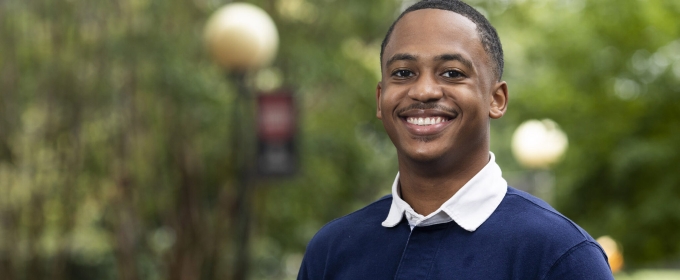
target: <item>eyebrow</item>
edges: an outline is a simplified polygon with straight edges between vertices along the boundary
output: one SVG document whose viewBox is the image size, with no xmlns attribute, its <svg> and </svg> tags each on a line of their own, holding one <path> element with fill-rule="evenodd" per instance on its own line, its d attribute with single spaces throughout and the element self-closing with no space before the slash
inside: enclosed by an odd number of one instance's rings
<svg viewBox="0 0 680 280">
<path fill-rule="evenodd" d="M 416 56 L 410 54 L 404 53 L 400 53 L 393 55 L 386 63 L 386 67 L 388 67 L 393 63 L 397 61 L 401 61 L 405 60 L 410 61 L 417 61 L 417 60 Z"/>
<path fill-rule="evenodd" d="M 465 58 L 459 54 L 443 54 L 435 57 L 434 60 L 437 61 L 458 61 L 463 64 L 470 69 L 474 69 L 471 61 Z M 417 57 L 414 55 L 406 53 L 399 53 L 392 56 L 386 63 L 386 67 L 389 67 L 393 63 L 397 61 L 417 61 Z"/>
<path fill-rule="evenodd" d="M 474 68 L 471 61 L 465 58 L 459 54 L 443 54 L 435 57 L 434 61 L 458 61 L 467 67 L 471 69 L 475 69 Z"/>
</svg>

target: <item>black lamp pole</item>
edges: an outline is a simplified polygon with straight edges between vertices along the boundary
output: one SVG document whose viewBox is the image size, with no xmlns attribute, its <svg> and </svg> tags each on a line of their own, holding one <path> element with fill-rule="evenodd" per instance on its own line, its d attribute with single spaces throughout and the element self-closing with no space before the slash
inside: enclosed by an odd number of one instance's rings
<svg viewBox="0 0 680 280">
<path fill-rule="evenodd" d="M 254 125 L 253 100 L 245 81 L 245 72 L 236 72 L 229 77 L 234 81 L 238 88 L 238 92 L 233 104 L 232 129 L 233 149 L 233 159 L 236 167 L 237 187 L 237 215 L 234 223 L 235 227 L 236 254 L 233 269 L 232 279 L 237 280 L 246 280 L 250 263 L 249 244 L 252 190 L 253 172 L 253 161 Z"/>
</svg>

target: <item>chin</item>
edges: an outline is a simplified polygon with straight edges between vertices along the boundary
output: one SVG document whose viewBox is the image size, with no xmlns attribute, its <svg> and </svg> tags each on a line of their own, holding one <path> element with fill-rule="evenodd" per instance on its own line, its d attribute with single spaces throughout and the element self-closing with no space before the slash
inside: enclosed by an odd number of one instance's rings
<svg viewBox="0 0 680 280">
<path fill-rule="evenodd" d="M 426 148 L 421 149 L 417 149 L 410 151 L 405 152 L 404 154 L 409 160 L 424 163 L 432 163 L 437 162 L 442 159 L 446 157 L 444 152 Z"/>
<path fill-rule="evenodd" d="M 431 142 L 439 138 L 439 136 L 433 135 L 429 136 L 414 136 L 413 139 L 420 142 L 427 143 Z"/>
</svg>

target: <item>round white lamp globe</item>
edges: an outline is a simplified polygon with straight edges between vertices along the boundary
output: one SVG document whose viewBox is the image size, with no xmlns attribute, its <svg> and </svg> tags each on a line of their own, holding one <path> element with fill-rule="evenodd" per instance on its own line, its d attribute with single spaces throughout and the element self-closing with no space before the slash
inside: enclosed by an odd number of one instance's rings
<svg viewBox="0 0 680 280">
<path fill-rule="evenodd" d="M 219 9 L 209 18 L 205 27 L 204 34 L 207 46 L 210 53 L 221 66 L 231 70 L 242 71 L 263 67 L 270 63 L 275 58 L 279 42 L 278 32 L 274 23 L 267 13 L 258 7 L 247 3 L 230 3 Z"/>
<path fill-rule="evenodd" d="M 521 124 L 515 131 L 512 138 L 512 152 L 520 164 L 527 168 L 544 169 L 548 168 L 559 160 L 566 150 L 568 145 L 568 140 L 566 135 L 558 126 L 554 121 L 547 119 L 542 120 L 528 120 Z"/>
</svg>

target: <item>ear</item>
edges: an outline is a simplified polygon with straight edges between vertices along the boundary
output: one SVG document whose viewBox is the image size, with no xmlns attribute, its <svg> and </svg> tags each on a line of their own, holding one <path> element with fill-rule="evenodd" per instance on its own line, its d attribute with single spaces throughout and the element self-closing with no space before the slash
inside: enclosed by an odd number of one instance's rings
<svg viewBox="0 0 680 280">
<path fill-rule="evenodd" d="M 376 98 L 377 110 L 376 115 L 378 119 L 382 119 L 381 106 L 381 102 L 380 102 L 382 91 L 382 87 L 381 82 L 378 82 L 376 89 Z"/>
<path fill-rule="evenodd" d="M 490 110 L 489 114 L 490 118 L 497 119 L 502 117 L 505 113 L 507 108 L 508 100 L 508 89 L 506 81 L 500 81 L 495 84 L 493 92 L 491 96 Z"/>
</svg>

